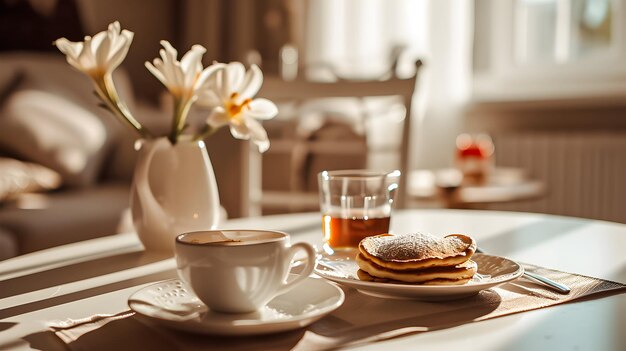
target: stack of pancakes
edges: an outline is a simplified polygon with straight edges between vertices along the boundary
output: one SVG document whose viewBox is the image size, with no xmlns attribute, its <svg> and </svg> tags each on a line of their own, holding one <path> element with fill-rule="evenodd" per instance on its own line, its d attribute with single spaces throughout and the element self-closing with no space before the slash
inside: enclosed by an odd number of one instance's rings
<svg viewBox="0 0 626 351">
<path fill-rule="evenodd" d="M 477 269 L 476 263 L 470 259 L 476 250 L 476 243 L 474 239 L 466 235 L 454 234 L 441 238 L 427 234 L 416 233 L 402 235 L 384 234 L 368 237 L 362 240 L 359 245 L 359 253 L 355 259 L 360 269 L 357 273 L 361 280 L 410 284 L 445 285 L 457 285 L 464 284 L 471 280 Z"/>
</svg>

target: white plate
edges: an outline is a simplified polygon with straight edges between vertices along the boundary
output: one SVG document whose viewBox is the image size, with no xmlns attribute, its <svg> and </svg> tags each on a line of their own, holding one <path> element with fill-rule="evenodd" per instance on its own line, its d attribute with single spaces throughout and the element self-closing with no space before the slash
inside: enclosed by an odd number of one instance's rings
<svg viewBox="0 0 626 351">
<path fill-rule="evenodd" d="M 314 278 L 307 278 L 290 291 L 273 299 L 269 304 L 257 312 L 244 314 L 230 314 L 211 312 L 178 278 L 161 282 L 148 286 L 131 295 L 128 301 L 129 307 L 139 315 L 164 326 L 195 333 L 227 335 L 248 335 L 272 333 L 296 329 L 309 325 L 339 307 L 344 301 L 344 293 L 340 288 L 322 279 Z"/>
<path fill-rule="evenodd" d="M 363 281 L 358 278 L 357 273 L 359 268 L 355 260 L 358 249 L 335 252 L 333 255 L 322 255 L 317 264 L 315 273 L 327 279 L 359 290 L 364 293 L 380 297 L 405 298 L 433 301 L 458 299 L 475 295 L 482 290 L 490 288 L 518 278 L 523 274 L 523 267 L 514 261 L 502 257 L 483 254 L 476 254 L 471 257 L 478 265 L 478 274 L 469 283 L 462 285 L 449 285 L 445 286 L 419 285 L 373 282 Z"/>
</svg>

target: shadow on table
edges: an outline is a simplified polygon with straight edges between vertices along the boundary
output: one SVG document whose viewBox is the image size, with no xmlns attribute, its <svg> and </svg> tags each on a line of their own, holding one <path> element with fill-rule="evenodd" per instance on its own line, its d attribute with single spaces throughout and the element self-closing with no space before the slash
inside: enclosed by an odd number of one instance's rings
<svg viewBox="0 0 626 351">
<path fill-rule="evenodd" d="M 165 271 L 120 281 L 113 283 L 74 292 L 58 296 L 48 298 L 0 310 L 0 319 L 3 319 L 22 314 L 47 308 L 107 293 L 152 282 L 176 278 L 177 276 L 176 271 Z"/>
<path fill-rule="evenodd" d="M 92 260 L 63 266 L 19 277 L 4 280 L 0 282 L 0 298 L 4 298 L 42 289 L 100 276 L 164 260 L 172 256 L 166 253 L 150 252 L 142 251 L 121 254 L 99 258 Z"/>
<path fill-rule="evenodd" d="M 17 323 L 9 322 L 0 322 L 0 332 L 7 330 L 17 325 Z"/>
<path fill-rule="evenodd" d="M 165 253 L 139 251 L 96 259 L 91 261 L 78 263 L 39 272 L 27 276 L 13 278 L 0 282 L 0 298 L 14 296 L 60 285 L 67 284 L 122 271 L 162 261 L 170 257 Z M 100 286 L 82 289 L 66 294 L 45 298 L 4 309 L 0 309 L 0 319 L 34 311 L 61 304 L 102 294 L 146 283 L 175 278 L 177 273 L 172 270 L 166 270 L 123 280 Z"/>
<path fill-rule="evenodd" d="M 151 325 L 142 321 L 140 317 L 132 316 L 127 318 L 114 321 L 82 336 L 76 340 L 66 345 L 51 331 L 41 332 L 29 335 L 23 338 L 29 343 L 32 349 L 40 350 L 69 350 L 116 351 L 195 350 L 249 350 L 253 347 L 259 350 L 291 350 L 303 336 L 305 331 L 301 330 L 278 334 L 244 337 L 218 337 L 192 334 L 184 332 L 180 332 Z"/>
<path fill-rule="evenodd" d="M 426 331 L 453 327 L 471 322 L 494 311 L 499 305 L 501 300 L 497 293 L 487 290 L 474 297 L 462 300 L 437 303 L 376 298 L 364 295 L 349 288 L 346 292 L 349 296 L 344 305 L 330 315 L 304 329 L 278 334 L 244 337 L 223 337 L 191 334 L 172 330 L 153 325 L 136 316 L 112 321 L 99 328 L 85 334 L 66 345 L 73 350 L 114 350 L 118 351 L 167 349 L 168 350 L 248 350 L 252 348 L 262 350 L 327 350 L 353 343 L 378 335 L 380 340 Z M 52 332 L 44 332 L 30 335 L 25 338 L 34 349 L 47 349 Z"/>
</svg>

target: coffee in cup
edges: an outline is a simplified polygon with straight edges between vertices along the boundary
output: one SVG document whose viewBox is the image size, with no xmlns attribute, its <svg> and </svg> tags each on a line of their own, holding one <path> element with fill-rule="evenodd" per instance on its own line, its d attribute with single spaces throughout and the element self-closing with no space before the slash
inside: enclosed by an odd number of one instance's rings
<svg viewBox="0 0 626 351">
<path fill-rule="evenodd" d="M 290 246 L 288 234 L 276 231 L 256 230 L 214 230 L 185 233 L 176 237 L 175 249 L 178 274 L 185 284 L 213 311 L 232 313 L 246 313 L 258 310 L 275 297 L 286 292 L 305 279 L 312 273 L 315 263 L 315 249 L 308 243 L 297 243 Z M 292 261 L 297 251 L 304 251 L 306 255 L 306 265 L 295 279 L 287 281 Z"/>
</svg>

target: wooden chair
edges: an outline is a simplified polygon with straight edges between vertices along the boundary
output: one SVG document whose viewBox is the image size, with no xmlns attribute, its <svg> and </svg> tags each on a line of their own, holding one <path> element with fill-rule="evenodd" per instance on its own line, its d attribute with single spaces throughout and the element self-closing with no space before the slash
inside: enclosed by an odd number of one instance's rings
<svg viewBox="0 0 626 351">
<path fill-rule="evenodd" d="M 423 62 L 417 60 L 415 74 L 409 78 L 397 78 L 394 73 L 391 78 L 383 80 L 358 81 L 340 79 L 334 82 L 317 82 L 300 79 L 288 81 L 284 80 L 279 77 L 265 77 L 263 86 L 258 96 L 266 98 L 278 103 L 288 101 L 293 102 L 297 108 L 298 104 L 315 99 L 338 98 L 356 98 L 361 100 L 372 97 L 383 97 L 396 96 L 400 98 L 405 107 L 406 114 L 402 122 L 401 140 L 397 151 L 399 155 L 399 163 L 397 167 L 402 173 L 399 192 L 396 207 L 401 208 L 405 207 L 407 198 L 408 159 L 409 139 L 411 127 L 411 104 L 416 84 L 417 74 Z M 251 145 L 249 149 L 243 151 L 242 162 L 244 174 L 242 188 L 243 192 L 250 196 L 242 202 L 242 215 L 247 216 L 260 215 L 262 208 L 280 205 L 292 211 L 315 210 L 318 206 L 318 196 L 316 192 L 297 192 L 293 191 L 279 192 L 275 191 L 271 192 L 262 190 L 262 155 Z M 363 152 L 340 140 L 332 140 L 315 145 L 316 150 L 322 152 Z M 269 153 L 283 141 L 279 140 L 274 140 L 270 137 L 272 144 Z"/>
</svg>

